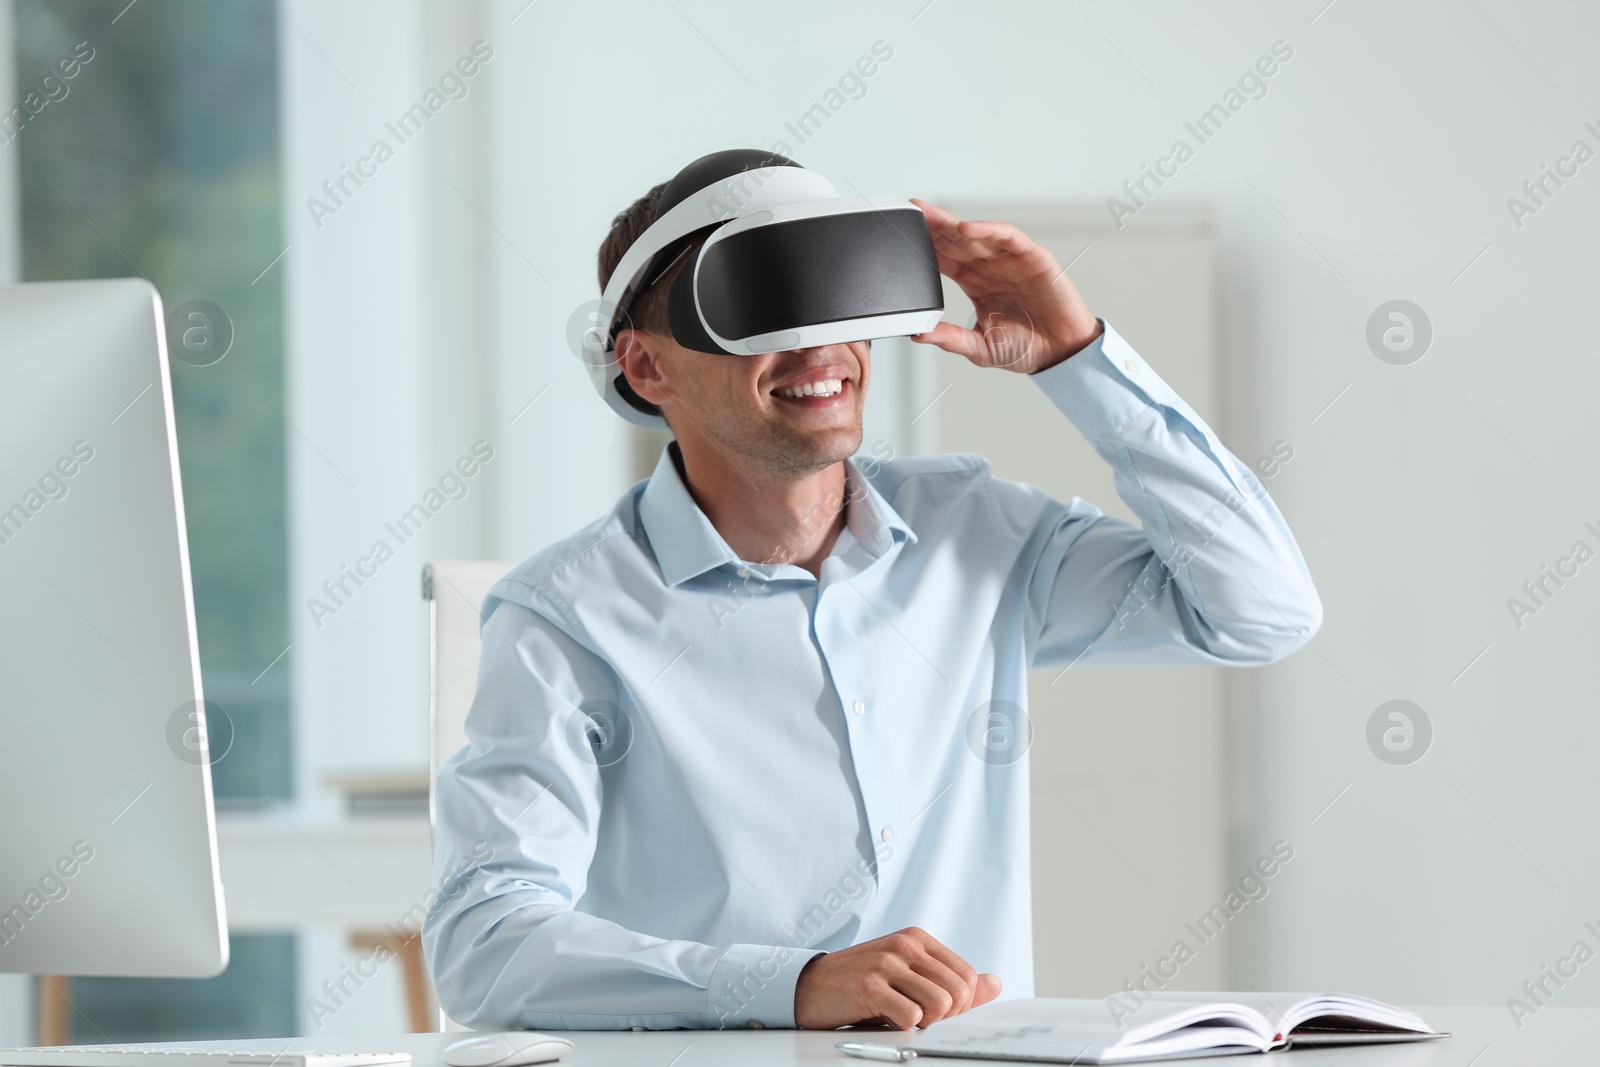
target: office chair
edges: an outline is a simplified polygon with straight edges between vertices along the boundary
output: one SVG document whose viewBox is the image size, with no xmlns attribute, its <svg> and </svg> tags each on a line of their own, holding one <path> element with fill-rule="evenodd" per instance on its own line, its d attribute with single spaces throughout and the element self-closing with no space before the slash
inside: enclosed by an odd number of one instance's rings
<svg viewBox="0 0 1600 1067">
<path fill-rule="evenodd" d="M 435 561 L 423 567 L 422 592 L 430 607 L 430 735 L 429 812 L 430 828 L 435 824 L 434 790 L 440 765 L 466 744 L 464 721 L 474 696 L 481 644 L 479 612 L 490 587 L 516 565 L 506 562 L 480 561 Z M 439 1014 L 441 1031 L 459 1031 L 471 1029 L 448 1018 L 441 1008 Z"/>
</svg>

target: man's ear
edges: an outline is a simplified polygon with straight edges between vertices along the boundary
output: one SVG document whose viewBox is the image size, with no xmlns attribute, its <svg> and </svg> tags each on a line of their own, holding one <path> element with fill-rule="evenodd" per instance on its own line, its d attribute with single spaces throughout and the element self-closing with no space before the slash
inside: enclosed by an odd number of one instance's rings
<svg viewBox="0 0 1600 1067">
<path fill-rule="evenodd" d="M 615 356 L 630 386 L 639 397 L 662 408 L 673 395 L 664 373 L 663 358 L 665 346 L 664 339 L 655 334 L 635 328 L 627 328 L 618 333 L 615 344 Z"/>
</svg>

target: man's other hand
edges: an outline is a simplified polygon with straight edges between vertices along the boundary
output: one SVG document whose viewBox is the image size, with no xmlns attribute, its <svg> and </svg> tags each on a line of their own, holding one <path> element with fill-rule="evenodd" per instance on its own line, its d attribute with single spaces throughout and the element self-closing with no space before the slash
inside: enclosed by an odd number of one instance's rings
<svg viewBox="0 0 1600 1067">
<path fill-rule="evenodd" d="M 928 1025 L 993 1000 L 1002 991 L 999 977 L 981 973 L 922 929 L 911 927 L 849 948 L 816 957 L 803 968 L 796 985 L 794 1017 L 797 1027 L 808 1029 L 832 1029 L 860 1023 L 883 1023 L 901 1030 Z"/>
</svg>

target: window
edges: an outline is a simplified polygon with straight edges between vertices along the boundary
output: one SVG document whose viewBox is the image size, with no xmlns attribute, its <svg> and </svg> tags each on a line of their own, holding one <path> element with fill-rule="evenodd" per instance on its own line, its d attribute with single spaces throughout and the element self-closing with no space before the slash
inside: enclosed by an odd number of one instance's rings
<svg viewBox="0 0 1600 1067">
<path fill-rule="evenodd" d="M 76 978 L 70 986 L 74 1006 L 71 1042 L 94 1043 L 171 1039 L 224 1040 L 247 1037 L 278 1037 L 296 1032 L 296 1006 L 294 1002 L 295 938 L 291 935 L 233 936 L 230 965 L 222 975 L 209 979 Z"/>
<path fill-rule="evenodd" d="M 292 778 L 287 671 L 281 655 L 288 644 L 287 565 L 281 272 L 265 268 L 281 250 L 277 17 L 267 0 L 162 0 L 123 6 L 91 0 L 14 0 L 18 108 L 0 122 L 0 151 L 19 152 L 23 277 L 32 280 L 144 275 L 159 289 L 168 313 L 188 300 L 206 300 L 222 308 L 232 326 L 232 346 L 217 363 L 171 361 L 204 685 L 208 700 L 221 707 L 233 728 L 233 742 L 212 768 L 218 803 L 260 804 L 290 795 Z M 234 936 L 229 971 L 209 980 L 79 979 L 73 986 L 73 1042 L 284 1035 L 296 1029 L 294 938 L 286 936 Z"/>
<path fill-rule="evenodd" d="M 221 706 L 235 729 L 233 744 L 214 766 L 218 801 L 254 802 L 288 795 L 291 787 L 287 670 L 273 660 L 288 646 L 284 418 L 280 413 L 283 375 L 281 273 L 262 270 L 281 249 L 276 16 L 269 3 L 174 0 L 135 4 L 118 15 L 115 5 L 79 0 L 16 0 L 18 100 L 31 115 L 11 136 L 10 150 L 19 151 L 25 281 L 143 275 L 160 290 L 168 313 L 189 300 L 207 300 L 222 308 L 232 323 L 232 348 L 216 363 L 200 367 L 174 358 L 172 374 L 201 654 L 207 699 Z"/>
</svg>

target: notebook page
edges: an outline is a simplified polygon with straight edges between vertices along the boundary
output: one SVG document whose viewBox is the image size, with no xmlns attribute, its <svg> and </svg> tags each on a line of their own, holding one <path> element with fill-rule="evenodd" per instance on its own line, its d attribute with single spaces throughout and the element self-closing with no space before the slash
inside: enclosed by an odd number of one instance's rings
<svg viewBox="0 0 1600 1067">
<path fill-rule="evenodd" d="M 1214 1004 L 1219 1002 L 1239 1004 L 1259 1012 L 1270 1022 L 1276 1043 L 1287 1042 L 1292 1029 L 1308 1020 L 1326 1016 L 1342 1017 L 1349 1020 L 1351 1026 L 1367 1029 L 1384 1028 L 1420 1033 L 1433 1032 L 1422 1018 L 1409 1010 L 1364 996 L 1335 993 L 1208 991 L 1160 991 L 1149 995 L 1149 1002 L 1127 1019 L 1137 1023 L 1150 1009 L 1163 1004 Z"/>
<path fill-rule="evenodd" d="M 1272 1042 L 1265 1019 L 1255 1012 L 1215 1002 L 1149 1005 L 1136 1024 L 1115 1024 L 1102 999 L 1030 998 L 995 1002 L 931 1025 L 908 1044 L 911 1048 L 926 1054 L 1058 1061 L 1115 1062 L 1131 1058 L 1242 1044 L 1263 1050 Z"/>
</svg>

